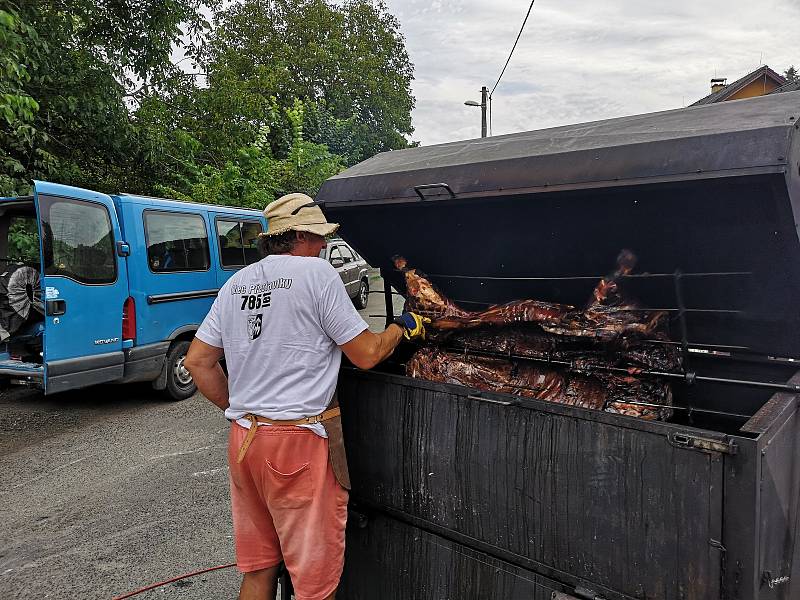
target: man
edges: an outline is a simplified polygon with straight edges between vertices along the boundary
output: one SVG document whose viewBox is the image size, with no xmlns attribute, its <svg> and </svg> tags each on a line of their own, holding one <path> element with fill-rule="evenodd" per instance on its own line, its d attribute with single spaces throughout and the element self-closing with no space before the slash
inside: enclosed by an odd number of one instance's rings
<svg viewBox="0 0 800 600">
<path fill-rule="evenodd" d="M 407 313 L 380 334 L 373 334 L 355 309 L 335 269 L 318 255 L 339 225 L 327 222 L 320 208 L 305 194 L 289 194 L 270 204 L 265 211 L 269 228 L 259 241 L 265 258 L 239 271 L 221 289 L 188 352 L 185 363 L 200 391 L 232 420 L 228 452 L 237 565 L 244 574 L 239 600 L 275 598 L 278 563 L 284 561 L 292 578 L 297 600 L 333 599 L 343 567 L 345 527 L 349 484 L 335 390 L 342 353 L 358 368 L 370 369 L 390 355 L 404 336 L 410 339 L 424 335 L 424 321 L 418 315 Z M 218 362 L 224 353 L 228 370 L 228 380 Z"/>
</svg>

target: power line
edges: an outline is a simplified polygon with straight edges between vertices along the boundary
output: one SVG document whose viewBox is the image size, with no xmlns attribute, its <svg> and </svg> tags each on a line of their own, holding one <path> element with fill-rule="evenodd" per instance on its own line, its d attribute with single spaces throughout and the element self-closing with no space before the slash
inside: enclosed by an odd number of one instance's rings
<svg viewBox="0 0 800 600">
<path fill-rule="evenodd" d="M 505 64 L 496 82 L 489 95 L 490 99 L 502 77 L 509 63 L 521 36 L 531 12 L 535 0 L 531 0 L 528 10 L 519 32 Z"/>
</svg>

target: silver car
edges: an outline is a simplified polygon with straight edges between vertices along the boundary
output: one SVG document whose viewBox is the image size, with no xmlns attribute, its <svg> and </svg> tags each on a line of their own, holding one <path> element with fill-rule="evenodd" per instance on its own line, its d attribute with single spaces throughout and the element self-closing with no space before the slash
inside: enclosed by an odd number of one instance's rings
<svg viewBox="0 0 800 600">
<path fill-rule="evenodd" d="M 339 274 L 350 297 L 358 309 L 366 308 L 369 294 L 369 279 L 368 272 L 369 266 L 364 259 L 343 240 L 339 238 L 334 238 L 329 241 L 327 245 L 320 253 L 320 257 L 329 261 Z"/>
</svg>

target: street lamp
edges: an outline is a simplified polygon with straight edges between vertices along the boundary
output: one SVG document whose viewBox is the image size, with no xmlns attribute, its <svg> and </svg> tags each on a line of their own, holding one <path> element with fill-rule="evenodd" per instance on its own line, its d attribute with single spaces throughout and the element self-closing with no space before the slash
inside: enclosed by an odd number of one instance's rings
<svg viewBox="0 0 800 600">
<path fill-rule="evenodd" d="M 471 100 L 463 102 L 465 105 L 475 107 L 480 107 L 482 115 L 481 122 L 481 137 L 487 137 L 487 121 L 486 117 L 487 111 L 487 106 L 488 88 L 484 85 L 481 89 L 481 103 Z"/>
</svg>

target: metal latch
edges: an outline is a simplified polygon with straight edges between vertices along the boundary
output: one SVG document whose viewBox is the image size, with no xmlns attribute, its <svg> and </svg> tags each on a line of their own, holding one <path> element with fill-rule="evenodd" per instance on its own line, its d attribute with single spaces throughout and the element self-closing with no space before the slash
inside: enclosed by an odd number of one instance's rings
<svg viewBox="0 0 800 600">
<path fill-rule="evenodd" d="M 697 450 L 705 452 L 716 452 L 731 455 L 737 454 L 738 448 L 736 444 L 731 440 L 723 441 L 692 435 L 685 433 L 673 433 L 668 434 L 668 440 L 673 446 Z"/>
<path fill-rule="evenodd" d="M 551 595 L 551 600 L 606 600 L 602 596 L 590 589 L 579 586 L 574 589 L 574 596 L 566 593 L 553 591 Z"/>
</svg>

